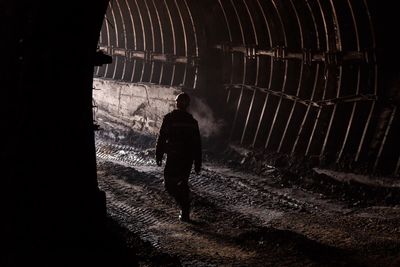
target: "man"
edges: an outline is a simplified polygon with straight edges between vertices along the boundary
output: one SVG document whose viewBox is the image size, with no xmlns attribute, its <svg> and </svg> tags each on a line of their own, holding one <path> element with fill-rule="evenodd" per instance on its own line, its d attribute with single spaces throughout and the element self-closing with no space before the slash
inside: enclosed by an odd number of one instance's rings
<svg viewBox="0 0 400 267">
<path fill-rule="evenodd" d="M 161 166 L 164 153 L 168 154 L 164 171 L 164 184 L 167 192 L 175 199 L 181 210 L 179 219 L 186 222 L 190 221 L 190 198 L 189 194 L 190 192 L 188 182 L 193 163 L 195 172 L 199 175 L 201 168 L 202 160 L 201 141 L 198 124 L 191 114 L 187 112 L 190 102 L 190 97 L 185 93 L 180 93 L 176 98 L 176 109 L 165 115 L 161 127 L 156 146 L 156 161 L 158 166 Z"/>
</svg>

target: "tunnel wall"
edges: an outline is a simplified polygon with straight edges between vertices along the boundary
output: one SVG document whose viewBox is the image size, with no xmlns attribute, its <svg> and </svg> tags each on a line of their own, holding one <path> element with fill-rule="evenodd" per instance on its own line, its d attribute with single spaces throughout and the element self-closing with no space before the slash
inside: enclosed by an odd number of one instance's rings
<svg viewBox="0 0 400 267">
<path fill-rule="evenodd" d="M 109 136 L 115 139 L 127 138 L 130 131 L 132 130 L 145 135 L 157 135 L 161 126 L 164 115 L 176 108 L 175 98 L 182 90 L 182 88 L 142 83 L 132 83 L 107 79 L 103 79 L 95 78 L 93 84 L 94 89 L 93 93 L 94 107 L 94 119 L 102 129 L 100 130 L 108 132 L 113 127 L 115 133 L 109 133 Z M 206 103 L 205 99 L 191 91 L 191 103 L 188 111 L 196 118 L 201 129 L 201 134 L 203 138 L 209 138 L 213 136 L 220 135 L 223 122 L 214 117 L 213 112 Z"/>
<path fill-rule="evenodd" d="M 398 176 L 400 167 L 399 132 L 398 95 L 398 72 L 389 77 L 385 66 L 390 56 L 385 50 L 386 41 L 382 36 L 387 27 L 378 25 L 386 12 L 377 13 L 377 1 L 371 0 L 344 1 L 242 0 L 205 0 L 200 2 L 192 0 L 119 0 L 110 4 L 105 25 L 102 30 L 99 47 L 114 57 L 113 63 L 97 69 L 95 74 L 99 77 L 130 82 L 179 86 L 185 90 L 192 90 L 204 97 L 214 113 L 224 121 L 226 138 L 232 143 L 252 149 L 316 159 L 322 164 L 348 169 L 357 169 L 364 172 Z"/>
<path fill-rule="evenodd" d="M 175 97 L 181 91 L 177 89 L 164 86 L 160 86 L 141 84 L 130 83 L 119 81 L 100 79 L 94 79 L 93 85 L 95 89 L 93 93 L 95 104 L 97 110 L 96 115 L 97 119 L 101 119 L 115 122 L 127 128 L 150 134 L 157 134 L 162 122 L 163 116 L 175 107 Z"/>
</svg>

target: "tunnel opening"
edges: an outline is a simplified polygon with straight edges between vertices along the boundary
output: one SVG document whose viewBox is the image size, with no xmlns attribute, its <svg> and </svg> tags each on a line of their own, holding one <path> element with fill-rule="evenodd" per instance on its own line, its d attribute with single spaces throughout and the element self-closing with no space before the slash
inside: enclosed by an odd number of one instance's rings
<svg viewBox="0 0 400 267">
<path fill-rule="evenodd" d="M 107 25 L 103 25 L 99 47 L 113 57 L 113 63 L 95 69 L 94 93 L 100 130 L 96 133 L 100 183 L 112 195 L 108 210 L 117 221 L 125 221 L 129 214 L 137 214 L 137 221 L 125 225 L 151 245 L 178 257 L 183 265 L 217 264 L 231 261 L 227 248 L 233 239 L 254 246 L 269 239 L 269 223 L 280 221 L 274 227 L 288 226 L 287 210 L 303 213 L 320 213 L 315 225 L 321 226 L 321 220 L 331 220 L 350 228 L 344 214 L 358 214 L 351 218 L 358 222 L 361 211 L 369 215 L 375 205 L 393 208 L 400 203 L 398 182 L 399 170 L 397 92 L 395 83 L 397 70 L 389 59 L 391 42 L 383 37 L 386 25 L 395 25 L 394 21 L 381 22 L 387 7 L 378 6 L 377 1 L 233 1 L 163 1 L 159 3 L 147 0 L 110 4 L 107 15 Z M 191 228 L 190 237 L 180 233 L 182 227 L 169 222 L 174 215 L 174 208 L 162 206 L 158 199 L 142 200 L 124 199 L 127 192 L 141 195 L 143 186 L 146 192 L 168 198 L 162 191 L 162 171 L 155 166 L 155 143 L 163 116 L 174 108 L 174 97 L 182 91 L 189 93 L 194 99 L 190 112 L 198 119 L 204 145 L 205 175 L 192 176 L 194 212 L 199 224 Z M 313 253 L 300 260 L 325 265 L 334 262 L 360 266 L 391 262 L 388 257 L 396 257 L 396 252 L 380 253 L 380 260 L 359 252 L 347 254 L 332 236 L 321 238 L 321 233 L 296 228 L 276 235 L 288 236 L 300 258 L 308 253 L 299 251 L 298 241 L 330 255 L 327 263 L 312 257 Z M 225 240 L 227 231 L 233 234 L 219 256 L 204 256 L 216 249 L 215 243 L 198 243 L 210 249 L 193 252 L 190 242 L 209 233 L 218 241 Z M 270 261 L 263 256 L 258 259 L 250 257 L 239 250 L 236 260 L 255 266 L 264 266 L 258 260 Z M 157 233 L 153 228 L 161 227 L 168 234 L 170 227 L 184 245 L 172 248 L 169 235 Z M 211 224 L 224 233 L 219 236 L 202 224 Z M 314 233 L 320 243 L 310 245 L 308 238 Z M 325 202 L 344 203 L 339 209 Z M 233 224 L 221 225 L 217 221 L 227 219 Z M 354 247 L 366 249 L 367 245 L 355 242 Z M 149 222 L 152 226 L 140 228 L 143 222 Z M 235 220 L 236 216 L 244 220 L 243 224 Z M 280 262 L 281 266 L 291 266 L 286 262 Z M 334 247 L 320 247 L 329 243 Z M 336 222 L 331 214 L 338 215 Z M 392 247 L 381 244 L 377 247 Z"/>
<path fill-rule="evenodd" d="M 158 5 L 153 1 L 118 1 L 110 3 L 100 37 L 99 48 L 113 56 L 113 63 L 99 67 L 95 71 L 97 84 L 95 96 L 101 116 L 110 116 L 117 120 L 120 115 L 125 116 L 123 120 L 128 132 L 132 127 L 136 133 L 155 135 L 163 114 L 174 106 L 170 99 L 180 91 L 188 92 L 198 99 L 195 112 L 202 118 L 201 127 L 210 143 L 221 143 L 237 145 L 247 149 L 307 160 L 320 167 L 369 175 L 398 177 L 399 157 L 396 144 L 391 145 L 397 132 L 397 117 L 395 103 L 388 101 L 387 91 L 398 92 L 395 85 L 388 85 L 385 78 L 386 55 L 377 59 L 387 42 L 381 35 L 383 27 L 379 25 L 382 14 L 374 1 L 364 1 L 336 3 L 331 2 L 257 1 L 212 1 L 201 3 L 190 1 L 165 1 Z M 120 85 L 125 82 L 128 89 L 131 83 L 151 89 L 156 88 L 166 94 L 150 96 L 165 100 L 161 108 L 148 109 L 149 99 L 133 104 L 134 95 Z M 118 92 L 110 102 L 106 104 L 105 96 L 111 91 Z M 119 110 L 136 104 L 136 110 Z M 103 81 L 108 85 L 103 88 Z"/>
<path fill-rule="evenodd" d="M 344 1 L 244 0 L 114 0 L 81 4 L 74 1 L 58 5 L 45 0 L 45 8 L 19 1 L 0 4 L 0 32 L 4 63 L 0 77 L 3 99 L 2 147 L 0 154 L 2 185 L 1 202 L 5 216 L 1 223 L 1 242 L 6 248 L 0 265 L 11 266 L 39 263 L 43 265 L 71 265 L 78 261 L 98 265 L 134 264 L 136 252 L 144 265 L 199 266 L 237 265 L 246 266 L 310 266 L 397 266 L 399 261 L 399 131 L 399 56 L 392 28 L 399 24 L 394 5 L 371 0 Z M 164 115 L 174 108 L 176 95 L 183 91 L 190 94 L 193 100 L 190 111 L 199 122 L 203 140 L 204 164 L 200 174 L 191 173 L 192 200 L 192 223 L 177 222 L 177 207 L 164 190 L 162 170 L 154 162 L 154 145 Z"/>
</svg>

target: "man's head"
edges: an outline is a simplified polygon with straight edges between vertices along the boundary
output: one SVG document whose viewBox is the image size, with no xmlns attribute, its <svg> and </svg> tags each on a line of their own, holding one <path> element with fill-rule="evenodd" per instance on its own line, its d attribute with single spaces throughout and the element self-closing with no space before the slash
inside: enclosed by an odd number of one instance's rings
<svg viewBox="0 0 400 267">
<path fill-rule="evenodd" d="M 178 94 L 175 100 L 176 100 L 176 104 L 178 109 L 185 110 L 189 107 L 190 102 L 190 98 L 189 95 L 183 92 L 183 93 Z"/>
</svg>

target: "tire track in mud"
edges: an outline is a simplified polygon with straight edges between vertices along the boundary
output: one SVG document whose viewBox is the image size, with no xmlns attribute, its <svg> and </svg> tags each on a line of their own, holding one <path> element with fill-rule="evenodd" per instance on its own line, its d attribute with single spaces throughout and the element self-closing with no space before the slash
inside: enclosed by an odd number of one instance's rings
<svg viewBox="0 0 400 267">
<path fill-rule="evenodd" d="M 109 160 L 118 162 L 122 162 L 131 166 L 145 165 L 149 165 L 154 164 L 154 160 L 150 159 L 149 155 L 149 151 L 143 151 L 127 145 L 112 144 L 101 140 L 96 140 L 96 154 L 98 158 L 105 160 Z"/>
<path fill-rule="evenodd" d="M 191 175 L 190 182 L 193 193 L 193 202 L 204 202 L 211 207 L 212 212 L 218 212 L 219 219 L 225 219 L 224 223 L 216 223 L 208 221 L 208 228 L 214 230 L 219 227 L 224 234 L 216 236 L 208 235 L 207 231 L 199 230 L 194 226 L 177 222 L 177 209 L 171 198 L 165 193 L 162 183 L 162 168 L 157 167 L 150 151 L 144 153 L 131 147 L 97 142 L 97 147 L 99 187 L 106 192 L 108 213 L 129 230 L 137 234 L 159 251 L 178 256 L 184 266 L 218 266 L 237 263 L 242 266 L 263 266 L 262 264 L 246 265 L 250 262 L 259 262 L 267 255 L 261 255 L 255 250 L 245 250 L 242 245 L 232 242 L 232 238 L 245 232 L 234 225 L 233 221 L 242 221 L 242 226 L 246 225 L 247 229 L 256 229 L 262 227 L 268 227 L 271 221 L 282 216 L 286 213 L 296 213 L 307 212 L 308 214 L 318 212 L 319 208 L 315 205 L 302 199 L 298 200 L 287 193 L 265 185 L 259 186 L 253 177 L 237 173 L 212 166 L 205 166 L 200 175 Z M 296 261 L 295 256 L 276 261 Z M 200 214 L 193 214 L 199 218 Z M 216 250 L 219 254 L 215 255 Z"/>
<path fill-rule="evenodd" d="M 270 220 L 282 215 L 283 212 L 295 212 L 318 213 L 322 208 L 325 212 L 329 212 L 326 203 L 321 202 L 316 204 L 309 201 L 310 199 L 315 200 L 314 196 L 308 195 L 299 199 L 290 196 L 290 192 L 284 190 L 280 190 L 267 185 L 257 177 L 246 174 L 239 174 L 233 171 L 213 166 L 207 166 L 202 169 L 201 175 L 191 174 L 190 181 L 192 192 L 209 200 L 215 205 L 221 208 L 240 214 L 241 217 L 245 217 L 250 220 L 256 219 L 262 225 L 266 225 Z M 162 169 L 156 165 L 151 152 L 142 152 L 132 147 L 124 145 L 109 144 L 103 141 L 97 141 L 97 158 L 108 161 L 128 167 L 133 167 L 137 170 L 162 179 Z M 344 209 L 340 206 L 337 210 Z"/>
<path fill-rule="evenodd" d="M 301 201 L 289 196 L 287 193 L 281 193 L 270 187 L 263 185 L 262 188 L 258 186 L 250 179 L 243 179 L 239 176 L 231 175 L 221 175 L 211 167 L 207 167 L 202 170 L 201 176 L 196 176 L 192 173 L 191 183 L 193 190 L 197 191 L 217 199 L 216 203 L 228 202 L 224 200 L 228 197 L 229 203 L 233 199 L 235 203 L 249 203 L 253 207 L 281 209 L 287 210 L 309 212 L 317 211 L 318 207 L 314 204 Z M 125 163 L 125 166 L 134 167 L 139 170 L 146 171 L 150 170 L 147 168 L 143 168 L 143 166 L 155 166 L 155 162 L 153 158 L 149 159 L 149 153 L 143 154 L 138 150 L 130 146 L 105 143 L 104 141 L 97 141 L 97 157 L 101 159 L 111 161 L 117 164 Z M 153 168 L 153 174 L 156 174 Z"/>
<path fill-rule="evenodd" d="M 242 176 L 225 176 L 218 173 L 218 171 L 211 168 L 205 168 L 200 176 L 192 180 L 192 184 L 201 194 L 213 196 L 214 192 L 215 198 L 219 201 L 225 200 L 227 206 L 243 206 L 245 203 L 249 210 L 256 208 L 263 209 L 274 209 L 286 211 L 297 211 L 312 212 L 312 210 L 317 208 L 312 204 L 297 200 L 289 196 L 285 193 L 279 193 L 270 188 L 265 187 L 261 190 L 243 181 Z"/>
<path fill-rule="evenodd" d="M 140 238 L 148 242 L 155 248 L 165 253 L 178 256 L 184 266 L 219 266 L 227 261 L 232 261 L 240 259 L 244 261 L 254 257 L 254 253 L 244 251 L 240 246 L 205 236 L 204 234 L 189 230 L 191 226 L 177 222 L 177 210 L 162 190 L 161 183 L 156 183 L 159 178 L 148 174 L 143 174 L 144 178 L 150 180 L 150 186 L 146 186 L 145 182 L 140 181 L 136 183 L 132 180 L 126 177 L 122 179 L 114 174 L 107 174 L 112 167 L 110 163 L 100 161 L 99 166 L 99 176 L 104 177 L 99 182 L 99 186 L 106 192 L 108 213 L 126 228 L 140 236 Z M 141 173 L 131 168 L 132 176 L 138 177 Z M 219 251 L 223 251 L 219 257 L 210 254 L 214 251 Z M 203 244 L 203 249 L 196 248 L 197 244 Z M 124 173 L 120 173 L 116 166 L 118 175 L 124 175 Z M 136 196 L 140 194 L 140 199 Z M 175 246 L 179 243 L 179 247 Z"/>
</svg>

